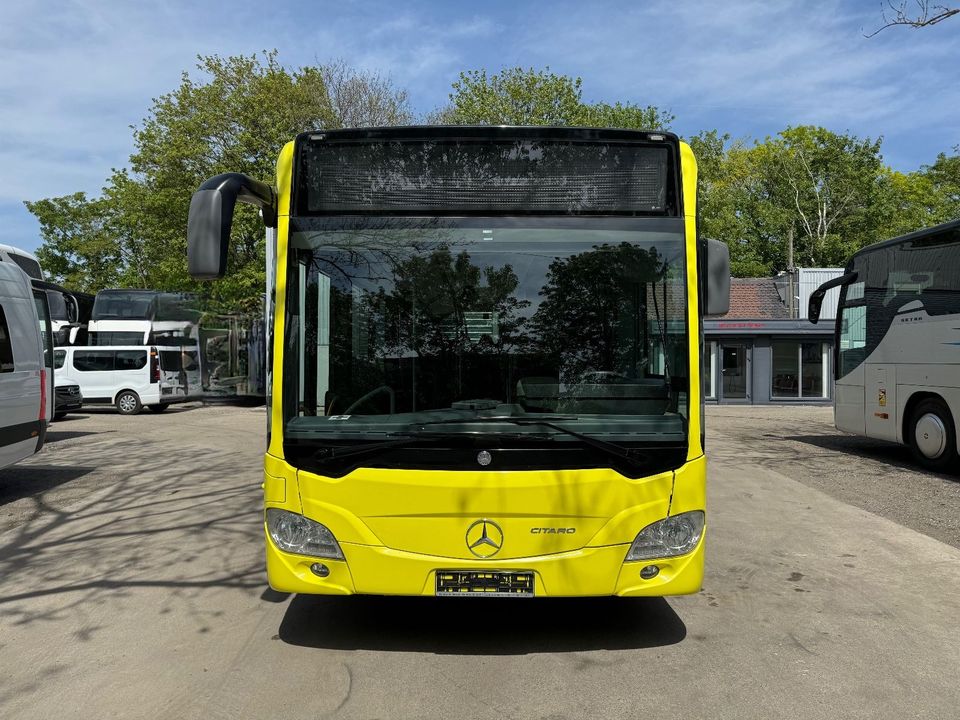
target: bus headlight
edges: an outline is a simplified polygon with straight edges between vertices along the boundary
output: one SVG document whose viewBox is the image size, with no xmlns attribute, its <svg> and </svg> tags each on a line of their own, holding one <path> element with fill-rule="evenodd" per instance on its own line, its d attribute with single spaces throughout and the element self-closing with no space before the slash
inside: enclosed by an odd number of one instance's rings
<svg viewBox="0 0 960 720">
<path fill-rule="evenodd" d="M 323 525 L 299 514 L 276 508 L 267 508 L 266 513 L 266 525 L 271 538 L 278 548 L 287 552 L 315 557 L 342 560 L 344 557 L 337 541 L 331 531 Z"/>
<path fill-rule="evenodd" d="M 703 511 L 698 510 L 683 513 L 660 520 L 647 526 L 637 535 L 626 556 L 625 562 L 671 557 L 682 555 L 694 549 L 699 541 L 703 531 L 705 516 Z"/>
</svg>

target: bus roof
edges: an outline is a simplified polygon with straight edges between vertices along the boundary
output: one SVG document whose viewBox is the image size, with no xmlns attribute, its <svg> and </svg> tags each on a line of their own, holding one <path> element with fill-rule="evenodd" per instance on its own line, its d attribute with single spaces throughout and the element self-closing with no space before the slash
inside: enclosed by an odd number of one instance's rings
<svg viewBox="0 0 960 720">
<path fill-rule="evenodd" d="M 956 219 L 948 222 L 916 231 L 867 246 L 854 253 L 851 257 L 851 261 L 858 256 L 896 245 L 906 242 L 923 238 L 946 231 L 960 229 L 960 219 Z"/>
<path fill-rule="evenodd" d="M 355 140 L 378 140 L 479 139 L 546 139 L 592 141 L 664 141 L 680 142 L 679 136 L 669 131 L 652 129 L 646 130 L 571 126 L 462 125 L 412 125 L 408 126 L 388 126 L 326 130 L 320 129 L 300 133 L 296 139 Z"/>
</svg>

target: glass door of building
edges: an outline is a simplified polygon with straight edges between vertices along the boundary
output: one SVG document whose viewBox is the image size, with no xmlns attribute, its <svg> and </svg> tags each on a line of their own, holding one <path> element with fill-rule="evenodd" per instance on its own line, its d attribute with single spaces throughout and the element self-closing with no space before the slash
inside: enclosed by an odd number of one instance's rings
<svg viewBox="0 0 960 720">
<path fill-rule="evenodd" d="M 742 342 L 723 342 L 720 346 L 720 371 L 721 377 L 719 402 L 749 402 L 751 398 L 751 377 L 752 343 Z"/>
</svg>

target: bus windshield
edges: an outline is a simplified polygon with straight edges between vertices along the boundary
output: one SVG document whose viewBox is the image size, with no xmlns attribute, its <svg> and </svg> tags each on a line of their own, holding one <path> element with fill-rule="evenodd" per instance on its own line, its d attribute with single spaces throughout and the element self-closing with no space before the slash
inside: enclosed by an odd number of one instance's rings
<svg viewBox="0 0 960 720">
<path fill-rule="evenodd" d="M 138 319 L 144 320 L 152 319 L 155 313 L 155 303 L 156 293 L 150 291 L 134 290 L 106 290 L 98 292 L 93 307 L 92 320 L 117 319 L 129 320 Z"/>
<path fill-rule="evenodd" d="M 856 273 L 857 279 L 842 290 L 839 311 L 839 333 L 837 378 L 844 377 L 859 367 L 879 348 L 895 326 L 917 322 L 916 313 L 921 312 L 929 319 L 960 313 L 960 230 L 954 229 L 918 238 L 886 243 L 860 252 L 851 259 L 847 270 Z"/>
<path fill-rule="evenodd" d="M 621 436 L 634 442 L 655 439 L 684 440 L 688 409 L 688 358 L 683 228 L 681 220 L 609 218 L 439 219 L 382 218 L 350 219 L 292 218 L 288 272 L 286 389 L 296 387 L 296 402 L 285 402 L 288 433 L 359 440 L 441 423 L 445 433 L 455 432 L 459 421 L 536 416 L 588 435 Z"/>
<path fill-rule="evenodd" d="M 94 303 L 92 315 L 92 320 L 144 320 L 167 321 L 198 321 L 200 316 L 195 295 L 187 293 L 177 293 L 148 290 L 121 290 L 101 290 L 97 295 Z"/>
</svg>

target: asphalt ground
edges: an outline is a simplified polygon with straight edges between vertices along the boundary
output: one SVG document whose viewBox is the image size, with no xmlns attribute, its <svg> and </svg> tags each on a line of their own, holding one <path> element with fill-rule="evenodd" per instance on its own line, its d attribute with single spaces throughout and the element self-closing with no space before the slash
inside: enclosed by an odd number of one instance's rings
<svg viewBox="0 0 960 720">
<path fill-rule="evenodd" d="M 714 717 L 721 718 L 949 718 L 960 717 L 960 552 L 957 548 L 960 481 L 926 473 L 912 467 L 905 451 L 836 433 L 825 408 L 709 408 L 709 541 L 705 587 L 698 595 L 668 599 L 474 600 L 291 597 L 268 590 L 264 580 L 259 486 L 264 435 L 263 409 L 181 407 L 125 419 L 109 411 L 84 412 L 54 425 L 42 454 L 0 473 L 0 718 L 434 718 Z"/>
</svg>

